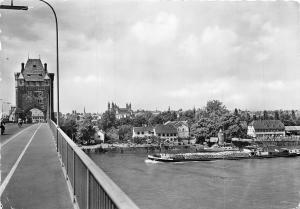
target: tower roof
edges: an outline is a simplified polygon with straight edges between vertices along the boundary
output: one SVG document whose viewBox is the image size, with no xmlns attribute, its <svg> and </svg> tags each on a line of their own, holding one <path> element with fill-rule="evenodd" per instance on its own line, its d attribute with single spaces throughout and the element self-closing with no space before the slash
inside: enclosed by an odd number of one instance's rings
<svg viewBox="0 0 300 209">
<path fill-rule="evenodd" d="M 21 72 L 18 77 L 18 79 L 24 79 L 24 77 Z"/>
<path fill-rule="evenodd" d="M 22 72 L 24 77 L 25 81 L 43 81 L 45 76 L 46 72 L 40 59 L 28 59 L 26 63 L 24 71 Z"/>
</svg>

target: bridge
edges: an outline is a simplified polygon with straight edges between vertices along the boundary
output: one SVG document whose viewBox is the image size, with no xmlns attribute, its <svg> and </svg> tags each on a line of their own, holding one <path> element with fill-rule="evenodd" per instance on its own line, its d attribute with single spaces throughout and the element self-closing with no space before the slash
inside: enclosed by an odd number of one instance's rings
<svg viewBox="0 0 300 209">
<path fill-rule="evenodd" d="M 88 157 L 61 129 L 57 128 L 56 124 L 51 121 L 48 124 L 44 123 L 29 125 L 25 124 L 21 129 L 15 124 L 7 124 L 6 129 L 6 134 L 1 137 L 1 181 L 0 192 L 2 208 L 15 209 L 23 208 L 40 209 L 71 209 L 75 208 L 86 209 L 138 209 L 134 202 Z"/>
</svg>

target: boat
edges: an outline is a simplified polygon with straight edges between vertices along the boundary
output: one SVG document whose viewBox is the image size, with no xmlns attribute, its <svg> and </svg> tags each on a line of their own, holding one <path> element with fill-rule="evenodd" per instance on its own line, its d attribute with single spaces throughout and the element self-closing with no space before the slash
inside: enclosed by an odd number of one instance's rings
<svg viewBox="0 0 300 209">
<path fill-rule="evenodd" d="M 274 152 L 270 152 L 270 155 L 277 157 L 294 157 L 298 156 L 296 152 L 291 149 L 282 148 L 279 150 L 275 149 L 275 151 Z"/>
<path fill-rule="evenodd" d="M 203 151 L 206 152 L 216 152 L 231 151 L 239 151 L 239 148 L 238 147 L 228 146 L 222 146 L 214 145 L 216 146 L 208 147 L 204 147 Z"/>
<path fill-rule="evenodd" d="M 206 152 L 186 153 L 172 154 L 168 154 L 162 153 L 158 154 L 148 155 L 148 159 L 156 161 L 167 162 L 171 162 L 192 161 L 203 161 L 224 160 L 231 160 L 248 159 L 251 157 L 250 153 L 241 151 L 224 151 L 220 152 L 210 152 L 212 153 Z"/>
<path fill-rule="evenodd" d="M 150 160 L 164 162 L 179 162 L 179 160 L 177 160 L 172 157 L 168 154 L 155 154 L 151 155 L 148 155 L 148 159 Z"/>
<path fill-rule="evenodd" d="M 296 156 L 300 156 L 300 149 L 290 149 L 290 153 L 295 153 Z"/>
</svg>

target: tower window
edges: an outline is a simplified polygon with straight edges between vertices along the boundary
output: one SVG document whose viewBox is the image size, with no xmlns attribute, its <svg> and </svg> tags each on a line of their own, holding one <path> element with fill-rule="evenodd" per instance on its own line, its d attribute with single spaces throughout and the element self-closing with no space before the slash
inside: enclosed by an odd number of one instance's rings
<svg viewBox="0 0 300 209">
<path fill-rule="evenodd" d="M 36 65 L 33 65 L 33 67 L 36 67 Z"/>
</svg>

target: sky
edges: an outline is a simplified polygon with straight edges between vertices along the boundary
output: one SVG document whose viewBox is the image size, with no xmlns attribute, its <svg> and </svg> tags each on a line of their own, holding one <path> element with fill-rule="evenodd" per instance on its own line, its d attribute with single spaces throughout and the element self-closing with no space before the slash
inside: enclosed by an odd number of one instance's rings
<svg viewBox="0 0 300 209">
<path fill-rule="evenodd" d="M 250 110 L 299 109 L 300 95 L 298 91 L 300 87 L 300 52 L 299 3 L 291 1 L 267 2 L 258 1 L 238 2 L 194 1 L 143 1 L 91 0 L 81 1 L 77 0 L 49 1 L 55 9 L 58 17 L 59 27 L 60 89 L 60 108 L 61 112 L 82 111 L 85 106 L 86 112 L 102 112 L 106 110 L 108 101 L 117 103 L 121 107 L 125 107 L 126 103 L 132 103 L 132 109 L 167 110 L 169 105 L 172 110 L 202 108 L 208 100 L 219 99 L 229 109 L 237 108 Z M 30 6 L 28 11 L 18 11 L 0 10 L 0 98 L 15 105 L 15 93 L 14 72 L 20 72 L 22 62 L 26 62 L 27 58 L 41 58 L 43 63 L 48 63 L 48 70 L 56 74 L 55 27 L 53 15 L 47 5 L 35 0 L 18 1 L 14 4 Z M 2 0 L 2 4 L 11 2 L 6 0 Z"/>
</svg>

